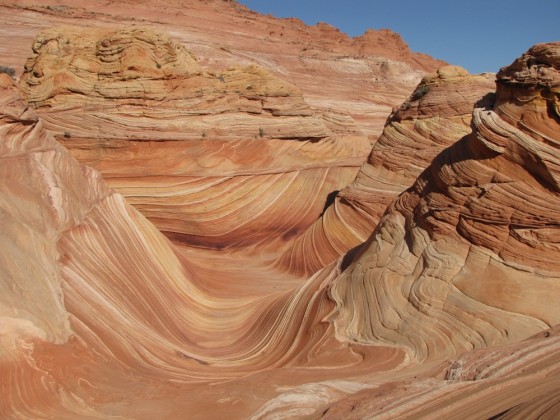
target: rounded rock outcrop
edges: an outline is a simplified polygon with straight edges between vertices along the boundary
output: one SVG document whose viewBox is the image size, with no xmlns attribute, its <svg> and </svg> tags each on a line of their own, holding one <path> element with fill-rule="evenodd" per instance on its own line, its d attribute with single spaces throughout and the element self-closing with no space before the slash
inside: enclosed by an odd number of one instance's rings
<svg viewBox="0 0 560 420">
<path fill-rule="evenodd" d="M 499 72 L 495 105 L 476 108 L 473 114 L 473 132 L 440 153 L 411 187 L 390 204 L 372 236 L 355 254 L 346 271 L 333 284 L 331 293 L 338 306 L 336 323 L 340 334 L 354 340 L 371 343 L 378 342 L 405 347 L 416 361 L 456 354 L 470 349 L 512 342 L 523 339 L 560 322 L 560 308 L 557 297 L 560 290 L 560 265 L 557 260 L 560 249 L 560 195 L 557 182 L 560 141 L 560 122 L 546 108 L 558 98 L 550 91 L 549 82 L 559 70 L 555 68 L 558 43 L 530 50 L 523 58 L 522 63 L 531 63 L 531 57 L 545 55 L 549 60 L 536 72 L 544 76 L 529 83 L 519 61 Z"/>
<path fill-rule="evenodd" d="M 492 75 L 470 75 L 462 68 L 455 66 L 445 66 L 435 73 L 425 76 L 414 92 L 388 119 L 382 134 L 374 145 L 365 164 L 361 168 L 353 182 L 335 194 L 319 220 L 314 224 L 284 252 L 277 265 L 296 273 L 312 273 L 320 269 L 348 251 L 364 242 L 375 228 L 387 206 L 397 195 L 412 185 L 419 174 L 427 167 L 438 153 L 471 132 L 471 116 L 474 105 L 493 98 L 494 80 Z"/>
<path fill-rule="evenodd" d="M 21 82 L 30 102 L 44 120 L 45 124 L 79 161 L 100 170 L 110 186 L 122 194 L 174 241 L 205 248 L 238 248 L 263 243 L 275 232 L 277 240 L 269 247 L 276 250 L 310 225 L 319 214 L 328 194 L 351 181 L 371 146 L 368 138 L 342 126 L 332 132 L 332 118 L 312 110 L 297 87 L 256 65 L 230 67 L 221 71 L 205 71 L 186 48 L 151 30 L 137 28 L 118 30 L 101 29 L 85 31 L 77 27 L 47 30 L 38 36 Z"/>
</svg>

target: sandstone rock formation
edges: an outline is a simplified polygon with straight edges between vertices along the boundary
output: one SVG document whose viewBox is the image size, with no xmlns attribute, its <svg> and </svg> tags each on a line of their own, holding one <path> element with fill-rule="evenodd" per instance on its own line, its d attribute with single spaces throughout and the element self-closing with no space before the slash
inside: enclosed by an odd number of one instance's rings
<svg viewBox="0 0 560 420">
<path fill-rule="evenodd" d="M 425 76 L 411 96 L 389 118 L 383 132 L 375 144 L 366 162 L 361 168 L 355 180 L 333 197 L 332 203 L 315 223 L 285 251 L 278 263 L 280 267 L 299 274 L 310 274 L 325 266 L 351 249 L 364 242 L 375 228 L 389 203 L 400 193 L 412 185 L 416 179 L 438 153 L 460 139 L 471 131 L 470 123 L 473 108 L 477 103 L 488 99 L 494 89 L 494 75 L 470 75 L 462 68 L 455 66 L 445 66 L 433 74 Z"/>
<path fill-rule="evenodd" d="M 265 242 L 274 249 L 311 224 L 321 212 L 328 194 L 350 182 L 371 146 L 368 137 L 357 134 L 354 127 L 312 111 L 297 88 L 257 66 L 233 67 L 221 72 L 205 72 L 191 53 L 165 36 L 146 29 L 84 31 L 70 27 L 41 32 L 33 46 L 34 54 L 28 61 L 21 81 L 31 103 L 43 118 L 46 126 L 81 162 L 100 170 L 106 181 L 170 237 L 179 242 L 199 246 L 217 248 L 247 246 Z"/>
<path fill-rule="evenodd" d="M 496 99 L 494 105 L 476 108 L 473 114 L 473 132 L 441 153 L 410 188 L 389 206 L 375 232 L 354 258 L 348 269 L 332 286 L 331 293 L 338 306 L 336 322 L 339 335 L 361 342 L 378 342 L 407 347 L 410 357 L 420 361 L 458 353 L 471 349 L 518 341 L 560 322 L 558 244 L 560 228 L 558 169 L 560 136 L 558 113 L 560 56 L 559 44 L 536 45 L 513 64 L 498 72 Z"/>
<path fill-rule="evenodd" d="M 7 75 L 0 75 L 1 184 L 4 192 L 0 198 L 3 230 L 0 275 L 0 371 L 2 378 L 0 406 L 6 418 L 54 417 L 59 418 L 104 418 L 115 416 L 130 418 L 180 417 L 186 414 L 205 418 L 219 414 L 242 418 L 255 411 L 275 394 L 276 385 L 294 386 L 314 381 L 344 396 L 364 386 L 336 381 L 354 368 L 372 371 L 392 369 L 403 361 L 403 353 L 395 349 L 370 349 L 335 341 L 332 325 L 321 321 L 334 307 L 325 295 L 328 271 L 295 288 L 278 289 L 276 280 L 266 287 L 266 275 L 243 271 L 238 290 L 223 283 L 216 286 L 201 280 L 203 274 L 190 254 L 184 255 L 120 195 L 108 189 L 98 172 L 79 164 L 48 132 Z M 263 383 L 271 372 L 276 372 L 274 382 Z"/>
<path fill-rule="evenodd" d="M 259 65 L 297 86 L 311 107 L 329 115 L 334 121 L 354 119 L 358 131 L 375 139 L 380 133 L 391 108 L 401 103 L 411 92 L 425 73 L 436 69 L 444 63 L 423 54 L 413 53 L 398 35 L 388 30 L 368 31 L 362 37 L 351 38 L 328 24 L 308 26 L 298 19 L 281 19 L 257 14 L 234 1 L 211 0 L 135 1 L 133 6 L 126 0 L 105 2 L 102 7 L 94 3 L 77 0 L 0 0 L 0 15 L 4 23 L 0 31 L 0 41 L 11 48 L 0 50 L 0 63 L 14 67 L 20 72 L 36 35 L 42 30 L 63 25 L 75 25 L 90 29 L 101 28 L 120 29 L 124 26 L 147 26 L 158 32 L 170 34 L 174 41 L 186 46 L 199 58 L 204 67 L 220 71 L 231 66 Z"/>
<path fill-rule="evenodd" d="M 335 418 L 451 416 L 514 417 L 555 414 L 559 406 L 560 242 L 560 43 L 538 45 L 498 73 L 496 95 L 487 95 L 493 82 L 489 76 L 469 76 L 461 69 L 448 66 L 425 78 L 407 103 L 394 112 L 354 182 L 324 208 L 327 195 L 352 181 L 371 147 L 365 120 L 350 112 L 325 112 L 330 87 L 315 97 L 286 79 L 254 65 L 226 68 L 202 59 L 168 37 L 148 29 L 113 29 L 115 15 L 149 9 L 150 3 L 111 3 L 113 15 L 39 1 L 0 8 L 20 12 L 22 21 L 38 13 L 56 21 L 95 16 L 98 30 L 48 30 L 39 36 L 19 86 L 8 76 L 0 74 L 0 413 L 7 418 Z M 363 54 L 376 54 L 375 32 L 353 41 L 325 24 L 310 30 L 324 35 L 324 42 L 309 41 L 313 48 L 362 48 Z M 208 0 L 194 3 L 193 17 L 208 16 L 208 27 L 251 14 L 234 3 Z M 382 32 L 381 41 L 401 45 L 392 59 L 411 58 L 399 38 Z M 163 3 L 152 19 L 175 21 Z M 293 246 L 289 243 L 323 211 L 323 216 Z M 256 17 L 253 28 L 268 28 L 273 19 Z M 300 22 L 285 20 L 295 32 Z M 216 18 L 216 11 L 229 11 L 225 18 Z M 214 52 L 207 42 L 196 48 Z M 401 74 L 384 60 L 387 71 Z"/>
<path fill-rule="evenodd" d="M 459 358 L 444 364 L 433 378 L 394 380 L 372 388 L 363 390 L 341 399 L 327 408 L 322 416 L 326 419 L 348 418 L 352 419 L 369 418 L 373 412 L 377 418 L 439 418 L 460 416 L 464 418 L 538 418 L 555 417 L 560 403 L 560 383 L 559 379 L 560 359 L 560 343 L 557 326 L 529 339 L 517 343 L 467 352 Z"/>
</svg>

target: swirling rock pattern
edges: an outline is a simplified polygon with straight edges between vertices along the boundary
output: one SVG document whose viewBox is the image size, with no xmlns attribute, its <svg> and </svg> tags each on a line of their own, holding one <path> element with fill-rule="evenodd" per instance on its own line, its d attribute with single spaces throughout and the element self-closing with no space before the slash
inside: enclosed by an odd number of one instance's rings
<svg viewBox="0 0 560 420">
<path fill-rule="evenodd" d="M 559 289 L 559 98 L 560 44 L 539 45 L 498 74 L 495 100 L 479 102 L 472 116 L 472 131 L 437 156 L 412 186 L 392 202 L 364 245 L 305 279 L 268 265 L 268 248 L 287 243 L 294 232 L 270 224 L 269 234 L 238 239 L 253 252 L 217 252 L 218 244 L 230 243 L 245 231 L 224 230 L 221 225 L 238 228 L 240 217 L 215 208 L 241 201 L 245 206 L 262 204 L 242 194 L 255 194 L 266 203 L 289 167 L 297 175 L 290 183 L 305 185 L 318 177 L 298 179 L 299 174 L 326 169 L 325 180 L 344 165 L 355 168 L 361 136 L 342 128 L 334 134 L 332 122 L 307 106 L 295 87 L 255 67 L 206 73 L 193 56 L 161 35 L 141 30 L 92 32 L 81 40 L 49 32 L 40 38 L 23 82 L 35 111 L 8 76 L 0 74 L 0 260 L 0 412 L 6 418 L 245 418 L 409 416 L 522 416 L 554 413 L 558 406 L 559 342 L 555 325 L 560 324 Z M 187 117 L 194 127 L 201 115 L 246 113 L 244 94 L 221 89 L 217 109 L 192 100 L 190 81 L 210 90 L 233 80 L 259 85 L 264 91 L 255 112 L 260 118 L 279 119 L 279 133 L 298 132 L 285 121 L 301 118 L 316 131 L 306 138 L 266 134 L 247 140 L 244 126 L 213 134 L 216 146 L 201 138 L 199 146 L 172 125 Z M 149 127 L 149 139 L 137 138 L 143 118 L 154 119 L 156 103 L 165 115 L 172 107 L 156 95 L 168 82 L 177 88 L 165 92 L 191 114 L 169 118 L 170 138 Z M 129 197 L 111 190 L 97 171 L 81 164 L 45 129 L 47 125 L 78 158 L 97 162 L 111 184 Z M 441 112 L 457 112 L 463 135 L 465 106 L 441 99 L 430 102 Z M 203 221 L 192 234 L 186 231 L 197 219 L 182 224 L 172 221 L 190 207 Z M 76 115 L 90 121 L 105 120 L 112 130 L 95 137 Z M 384 162 L 399 175 L 398 159 L 391 161 L 380 147 L 369 160 Z M 417 119 L 423 107 L 412 102 L 394 114 Z M 234 199 L 203 201 L 213 187 L 230 192 Z M 437 80 L 464 76 L 458 68 L 440 70 Z M 270 214 L 290 226 L 293 210 Z M 189 144 L 186 163 L 173 146 Z M 320 201 L 309 195 L 324 188 L 316 184 L 304 193 L 310 201 Z M 255 172 L 247 174 L 247 156 L 253 156 Z M 66 123 L 83 131 L 65 136 Z M 330 162 L 322 163 L 327 150 L 338 151 Z M 177 199 L 185 184 L 190 189 L 188 199 Z M 290 206 L 299 206 L 299 198 L 288 192 Z M 84 55 L 74 54 L 75 43 L 83 43 Z M 220 178 L 211 172 L 223 163 Z M 266 213 L 271 206 L 257 209 L 256 214 Z M 271 153 L 261 154 L 263 142 Z"/>
<path fill-rule="evenodd" d="M 1 194 L 0 201 L 2 220 L 0 283 L 0 407 L 5 418 L 103 418 L 112 417 L 131 418 L 178 417 L 187 413 L 206 418 L 221 412 L 244 418 L 276 393 L 273 384 L 263 386 L 255 393 L 253 379 L 242 379 L 249 374 L 265 377 L 272 368 L 280 373 L 274 384 L 302 384 L 311 379 L 319 382 L 346 377 L 346 369 L 359 366 L 360 370 L 390 369 L 403 361 L 402 351 L 389 349 L 369 350 L 335 341 L 332 325 L 321 321 L 334 306 L 326 297 L 324 286 L 334 274 L 328 271 L 299 286 L 279 288 L 273 279 L 266 288 L 266 273 L 259 283 L 245 271 L 239 280 L 245 285 L 238 290 L 220 284 L 214 287 L 202 278 L 209 273 L 190 260 L 194 254 L 184 254 L 121 197 L 107 187 L 98 172 L 80 164 L 48 132 L 8 76 L 0 74 Z M 346 395 L 359 386 L 328 387 L 339 395 Z M 222 270 L 218 264 L 210 274 L 214 276 Z"/>
<path fill-rule="evenodd" d="M 537 45 L 513 64 L 498 73 L 496 100 L 494 105 L 475 109 L 473 116 L 473 132 L 440 154 L 411 187 L 389 206 L 375 232 L 355 257 L 349 268 L 333 285 L 331 292 L 338 306 L 337 325 L 341 335 L 363 342 L 377 341 L 405 347 L 415 360 L 423 360 L 496 344 L 517 341 L 560 322 L 558 245 L 560 221 L 560 189 L 557 183 L 560 136 L 558 113 L 558 64 L 560 59 L 558 44 Z"/>
<path fill-rule="evenodd" d="M 33 46 L 34 54 L 28 61 L 22 83 L 31 103 L 41 115 L 46 125 L 80 162 L 92 166 L 101 172 L 108 183 L 175 241 L 197 246 L 217 248 L 245 247 L 265 242 L 275 249 L 310 225 L 320 213 L 328 194 L 350 182 L 371 146 L 368 138 L 341 124 L 333 131 L 335 122 L 312 111 L 297 88 L 259 67 L 231 68 L 219 73 L 204 71 L 191 53 L 165 36 L 143 29 L 92 31 L 56 29 L 40 33 Z"/>
<path fill-rule="evenodd" d="M 20 70 L 35 36 L 42 30 L 62 25 L 75 25 L 92 30 L 99 28 L 121 29 L 125 25 L 146 25 L 160 32 L 171 34 L 173 39 L 188 47 L 201 61 L 204 66 L 218 71 L 233 66 L 257 64 L 299 87 L 310 106 L 324 113 L 336 124 L 351 125 L 361 133 L 376 138 L 381 132 L 388 113 L 406 98 L 426 72 L 434 71 L 444 63 L 426 55 L 412 52 L 399 35 L 389 30 L 369 30 L 362 36 L 351 38 L 328 24 L 308 26 L 299 19 L 279 19 L 269 15 L 260 15 L 233 1 L 212 0 L 172 1 L 163 0 L 137 1 L 132 4 L 125 0 L 113 0 L 104 4 L 102 9 L 96 4 L 80 0 L 21 0 L 17 2 L 1 0 L 0 13 L 5 24 L 0 30 L 0 40 L 11 48 L 0 50 L 0 62 Z"/>
<path fill-rule="evenodd" d="M 347 418 L 351 419 L 368 418 L 374 412 L 376 418 L 439 418 L 459 416 L 466 418 L 526 418 L 555 417 L 560 403 L 559 395 L 560 343 L 557 327 L 518 343 L 467 352 L 461 357 L 435 369 L 435 377 L 427 379 L 389 381 L 343 398 L 333 404 L 327 404 L 323 415 L 325 419 Z"/>
<path fill-rule="evenodd" d="M 1 165 L 0 169 L 1 187 L 0 209 L 2 227 L 0 276 L 3 280 L 1 284 L 3 327 L 6 334 L 19 331 L 57 342 L 65 341 L 70 331 L 60 291 L 60 270 L 56 263 L 59 255 L 54 244 L 62 232 L 79 223 L 89 211 L 92 205 L 109 195 L 109 191 L 103 184 L 99 184 L 100 175 L 89 168 L 77 166 L 71 157 L 52 137 L 47 135 L 35 112 L 29 108 L 8 75 L 0 75 L 1 103 L 1 129 L 2 143 L 0 147 Z M 57 167 L 66 168 L 56 172 Z"/>
<path fill-rule="evenodd" d="M 313 273 L 366 240 L 375 228 L 389 203 L 399 194 L 412 185 L 418 176 L 431 162 L 436 155 L 471 131 L 470 125 L 473 108 L 477 102 L 487 100 L 495 87 L 493 75 L 470 75 L 462 68 L 455 66 L 446 66 L 423 79 L 409 99 L 402 104 L 389 118 L 383 132 L 375 144 L 366 162 L 361 168 L 355 180 L 335 195 L 331 204 L 311 227 L 286 250 L 278 263 L 280 267 L 299 274 Z"/>
<path fill-rule="evenodd" d="M 333 308 L 324 288 L 337 271 L 326 271 L 298 286 L 284 286 L 275 279 L 268 280 L 274 272 L 241 272 L 237 279 L 219 263 L 210 270 L 207 265 L 208 254 L 199 257 L 205 267 L 192 260 L 200 250 L 185 252 L 176 247 L 120 195 L 108 189 L 98 172 L 80 164 L 51 136 L 8 76 L 0 75 L 1 145 L 2 224 L 0 321 L 0 407 L 5 418 L 109 418 L 177 418 L 186 414 L 204 418 L 222 414 L 239 418 L 246 417 L 277 394 L 276 385 L 301 386 L 310 381 L 324 383 L 327 402 L 365 387 L 343 381 L 354 368 L 361 372 L 391 369 L 403 363 L 403 352 L 387 348 L 372 349 L 336 341 L 332 325 L 322 321 Z M 242 285 L 237 288 L 205 281 L 207 275 L 218 277 L 225 275 Z M 271 371 L 276 372 L 274 382 L 266 382 Z M 309 396 L 309 407 L 317 406 L 317 400 Z M 240 260 L 232 257 L 231 266 L 237 266 Z"/>
</svg>

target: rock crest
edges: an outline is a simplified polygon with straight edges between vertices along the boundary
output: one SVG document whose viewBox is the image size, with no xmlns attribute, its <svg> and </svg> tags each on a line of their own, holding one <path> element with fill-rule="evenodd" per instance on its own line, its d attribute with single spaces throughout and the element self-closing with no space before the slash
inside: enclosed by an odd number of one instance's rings
<svg viewBox="0 0 560 420">
<path fill-rule="evenodd" d="M 560 205 L 556 175 L 560 141 L 560 124 L 547 109 L 547 103 L 556 102 L 557 94 L 550 96 L 549 80 L 555 80 L 558 44 L 535 47 L 509 68 L 502 69 L 498 76 L 496 99 L 493 107 L 476 108 L 473 114 L 473 132 L 438 155 L 413 186 L 390 204 L 372 236 L 356 255 L 352 264 L 333 285 L 332 294 L 339 307 L 338 325 L 341 333 L 352 339 L 368 342 L 374 340 L 408 347 L 412 356 L 420 360 L 488 345 L 517 341 L 560 322 L 560 309 L 556 301 L 560 268 L 558 263 L 560 215 L 555 209 Z M 549 60 L 537 72 L 519 65 L 546 55 Z M 359 295 L 367 297 L 358 305 L 350 304 L 349 297 Z M 527 71 L 543 76 L 527 83 Z M 543 102 L 543 94 L 550 97 Z"/>
<path fill-rule="evenodd" d="M 187 414 L 207 418 L 325 417 L 329 418 L 478 417 L 550 415 L 560 406 L 560 294 L 558 43 L 538 45 L 498 74 L 495 95 L 492 75 L 473 76 L 451 65 L 424 76 L 434 60 L 410 53 L 399 36 L 388 31 L 372 32 L 353 40 L 326 24 L 308 28 L 301 21 L 260 17 L 233 1 L 172 2 L 159 0 L 108 3 L 101 13 L 85 3 L 50 5 L 47 0 L 22 1 L 0 9 L 18 13 L 20 23 L 38 15 L 55 21 L 81 18 L 86 29 L 49 30 L 39 35 L 19 88 L 10 77 L 0 74 L 0 409 L 7 418 L 173 418 Z M 371 120 L 359 106 L 372 99 L 359 82 L 374 74 L 386 82 L 398 80 L 393 93 L 379 89 L 385 105 L 401 96 L 403 87 L 422 79 L 416 90 L 386 121 L 381 135 L 371 150 Z M 191 37 L 181 44 L 148 28 L 114 29 L 115 15 L 137 20 L 139 9 L 159 25 L 204 19 L 207 35 L 228 40 L 230 51 L 177 29 L 172 38 Z M 392 45 L 394 58 L 372 56 Z M 347 99 L 353 85 L 366 100 Z M 347 55 L 358 43 L 365 56 Z M 292 46 L 279 40 L 301 34 Z M 324 83 L 341 73 L 340 83 Z M 244 61 L 232 68 L 218 64 Z M 295 44 L 301 56 L 292 60 Z"/>
</svg>

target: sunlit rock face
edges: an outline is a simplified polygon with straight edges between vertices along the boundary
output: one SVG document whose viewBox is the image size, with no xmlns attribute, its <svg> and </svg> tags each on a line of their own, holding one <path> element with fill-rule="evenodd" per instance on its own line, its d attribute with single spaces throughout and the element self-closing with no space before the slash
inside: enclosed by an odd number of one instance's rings
<svg viewBox="0 0 560 420">
<path fill-rule="evenodd" d="M 558 409 L 559 324 L 559 123 L 558 44 L 539 45 L 498 74 L 496 96 L 486 96 L 494 82 L 488 76 L 467 76 L 461 68 L 447 67 L 424 79 L 409 101 L 394 111 L 373 151 L 359 114 L 325 112 L 334 83 L 310 101 L 299 85 L 257 66 L 207 66 L 211 58 L 196 59 L 189 49 L 152 30 L 106 28 L 115 17 L 106 13 L 98 30 L 49 30 L 38 37 L 19 90 L 8 76 L 0 74 L 0 413 L 7 418 L 263 418 L 452 417 L 548 414 Z M 101 14 L 41 1 L 0 7 L 34 17 L 38 13 L 57 21 Z M 324 237 L 342 238 L 333 250 L 307 245 L 274 259 L 323 212 Z M 181 4 L 198 19 L 204 11 L 208 28 L 218 29 L 216 11 L 231 11 L 221 22 L 238 19 L 235 2 L 209 1 Z M 397 36 L 372 33 L 351 42 L 367 55 L 396 44 L 394 60 L 408 56 Z M 311 30 L 325 38 L 324 47 L 346 39 L 326 24 Z M 387 59 L 378 67 L 397 80 L 403 68 Z M 137 2 L 136 7 L 162 6 L 154 14 L 163 20 L 178 8 Z M 357 179 L 326 207 L 327 197 L 351 181 L 366 157 Z M 361 68 L 352 58 L 340 57 L 337 69 Z M 110 10 L 135 12 L 128 3 L 113 2 Z M 340 230 L 329 219 L 336 210 L 346 225 Z M 217 48 L 200 43 L 195 48 L 216 52 Z M 364 239 L 365 244 L 336 259 Z"/>
<path fill-rule="evenodd" d="M 144 29 L 87 31 L 68 28 L 46 31 L 38 36 L 33 46 L 34 54 L 28 61 L 21 81 L 30 101 L 45 121 L 45 125 L 78 160 L 99 170 L 106 181 L 174 241 L 201 247 L 234 248 L 265 243 L 275 249 L 310 225 L 322 211 L 328 194 L 341 188 L 352 180 L 372 145 L 367 136 L 359 135 L 354 127 L 312 111 L 297 88 L 257 66 L 233 67 L 221 72 L 206 72 L 187 49 L 173 42 L 166 36 Z"/>
<path fill-rule="evenodd" d="M 404 347 L 415 360 L 425 360 L 476 348 L 517 341 L 560 322 L 559 292 L 560 189 L 558 184 L 560 131 L 558 114 L 559 98 L 559 44 L 536 45 L 519 59 L 498 73 L 495 104 L 476 108 L 473 114 L 473 132 L 441 153 L 410 188 L 390 204 L 372 236 L 347 264 L 349 269 L 332 285 L 331 294 L 338 305 L 336 323 L 340 335 L 362 342 L 379 342 Z"/>
<path fill-rule="evenodd" d="M 3 356 L 9 358 L 11 349 L 16 346 L 20 336 L 37 337 L 60 343 L 69 337 L 70 329 L 61 291 L 61 274 L 57 262 L 60 256 L 54 244 L 62 232 L 77 224 L 95 203 L 108 195 L 108 188 L 96 188 L 99 175 L 92 171 L 75 165 L 56 173 L 53 168 L 60 166 L 66 167 L 69 160 L 75 162 L 70 156 L 43 128 L 35 112 L 29 108 L 21 94 L 7 75 L 1 74 L 0 79 L 0 135 L 2 139 L 0 146 L 0 183 L 2 191 L 0 198 L 0 208 L 2 231 L 0 238 L 1 253 L 0 274 L 0 298 Z M 85 195 L 80 192 L 83 185 L 91 186 Z"/>
<path fill-rule="evenodd" d="M 84 342 L 75 335 L 76 329 L 87 324 L 92 302 L 87 293 L 98 293 L 94 285 L 111 281 L 115 273 L 106 255 L 122 260 L 121 248 L 114 234 L 119 231 L 130 241 L 128 246 L 143 255 L 136 261 L 146 261 L 144 267 L 151 265 L 167 253 L 173 255 L 164 237 L 123 200 L 121 196 L 112 192 L 103 182 L 99 173 L 78 163 L 44 128 L 36 113 L 29 108 L 24 97 L 7 75 L 0 75 L 0 169 L 2 232 L 0 243 L 0 369 L 3 377 L 0 404 L 5 418 L 25 418 L 96 415 L 95 411 L 69 390 L 84 378 L 76 366 L 89 364 L 82 351 Z M 73 296 L 68 278 L 80 277 L 69 273 L 77 260 L 84 264 L 91 260 L 98 267 L 103 266 L 107 276 L 90 277 L 82 270 L 80 295 Z M 103 227 L 110 232 L 100 238 L 99 232 Z M 88 316 L 81 317 L 73 309 L 78 308 Z M 147 237 L 151 234 L 151 245 L 146 245 Z M 75 240 L 79 246 L 73 246 L 71 237 Z M 142 254 L 143 247 L 151 250 Z"/>
<path fill-rule="evenodd" d="M 346 418 L 351 419 L 369 418 L 373 412 L 379 418 L 417 418 L 430 417 L 440 418 L 460 416 L 466 418 L 490 418 L 497 416 L 504 419 L 554 417 L 560 404 L 560 339 L 557 326 L 528 339 L 512 344 L 474 350 L 465 353 L 460 357 L 444 362 L 435 370 L 432 378 L 411 377 L 403 380 L 391 380 L 342 398 L 324 409 L 322 417 L 328 419 Z"/>
<path fill-rule="evenodd" d="M 470 132 L 473 107 L 478 103 L 491 100 L 495 86 L 495 75 L 470 75 L 462 68 L 455 66 L 444 66 L 435 73 L 425 76 L 409 99 L 396 109 L 388 119 L 384 129 L 354 181 L 339 192 L 332 195 L 330 205 L 313 225 L 285 251 L 278 263 L 279 267 L 297 273 L 313 273 L 365 241 L 371 235 L 389 203 L 399 194 L 411 186 L 423 170 L 428 167 L 437 154 Z"/>
<path fill-rule="evenodd" d="M 119 194 L 109 189 L 97 171 L 81 165 L 52 137 L 8 76 L 0 75 L 0 158 L 2 162 L 0 207 L 2 216 L 0 296 L 0 372 L 3 379 L 0 395 L 1 414 L 7 418 L 102 418 L 115 417 L 139 419 L 224 416 L 242 418 L 285 410 L 268 402 L 280 397 L 285 390 L 301 387 L 308 393 L 299 397 L 299 414 L 313 413 L 318 407 L 369 386 L 351 378 L 353 373 L 387 371 L 404 363 L 404 353 L 398 349 L 366 347 L 337 341 L 332 324 L 324 321 L 334 307 L 326 293 L 326 285 L 338 273 L 333 267 L 296 286 L 277 288 L 282 283 L 249 265 L 235 270 L 240 261 L 227 261 L 225 252 L 218 261 L 209 250 L 206 254 L 184 254 Z M 199 265 L 209 264 L 214 257 L 214 271 L 202 270 Z M 220 270 L 227 280 L 217 284 L 213 278 Z"/>
<path fill-rule="evenodd" d="M 171 1 L 167 0 L 134 1 L 117 0 L 104 4 L 101 10 L 97 4 L 80 0 L 20 0 L 16 2 L 0 2 L 0 15 L 5 23 L 0 33 L 0 42 L 11 47 L 0 50 L 0 63 L 16 68 L 19 75 L 29 54 L 29 47 L 38 33 L 42 30 L 63 25 L 75 25 L 91 30 L 106 28 L 117 30 L 125 27 L 145 25 L 158 32 L 169 34 L 174 41 L 186 46 L 199 58 L 202 66 L 219 72 L 231 66 L 258 65 L 298 87 L 311 107 L 324 113 L 335 125 L 353 122 L 359 131 L 375 140 L 381 132 L 391 108 L 400 104 L 412 91 L 424 74 L 435 70 L 445 63 L 424 54 L 412 52 L 399 35 L 389 30 L 368 30 L 364 35 L 352 38 L 330 25 L 323 23 L 309 27 L 298 18 L 281 19 L 256 13 L 234 1 L 210 0 Z"/>
</svg>

